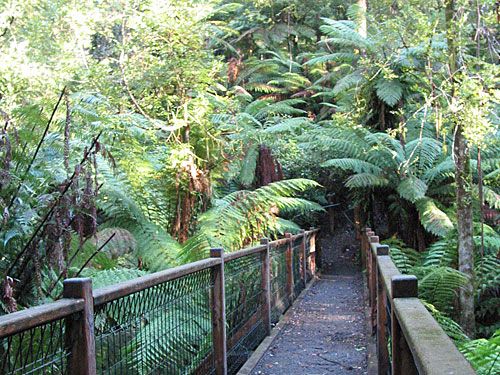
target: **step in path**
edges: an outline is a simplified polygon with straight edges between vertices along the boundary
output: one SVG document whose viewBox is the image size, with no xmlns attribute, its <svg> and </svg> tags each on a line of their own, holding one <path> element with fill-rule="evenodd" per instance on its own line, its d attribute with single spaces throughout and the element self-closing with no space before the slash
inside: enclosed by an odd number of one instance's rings
<svg viewBox="0 0 500 375">
<path fill-rule="evenodd" d="M 304 293 L 303 298 L 296 302 L 287 314 L 279 332 L 256 365 L 249 373 L 253 375 L 297 375 L 302 374 L 313 375 L 336 374 L 340 375 L 349 374 L 367 374 L 367 352 L 368 340 L 363 289 L 363 280 L 361 272 L 354 267 L 349 267 L 347 272 L 336 275 L 330 275 L 320 279 Z"/>
</svg>

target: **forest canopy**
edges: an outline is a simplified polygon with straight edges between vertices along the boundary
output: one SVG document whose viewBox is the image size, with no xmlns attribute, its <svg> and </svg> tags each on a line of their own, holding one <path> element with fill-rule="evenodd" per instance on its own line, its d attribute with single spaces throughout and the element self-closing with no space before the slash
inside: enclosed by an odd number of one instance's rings
<svg viewBox="0 0 500 375">
<path fill-rule="evenodd" d="M 3 314 L 59 298 L 65 277 L 92 276 L 95 285 L 103 286 L 207 257 L 212 246 L 234 251 L 251 244 L 325 222 L 325 208 L 338 203 L 355 212 L 358 226 L 373 225 L 391 247 L 391 256 L 401 272 L 418 275 L 421 298 L 477 369 L 492 367 L 491 362 L 480 362 L 499 346 L 500 280 L 500 183 L 498 1 L 437 0 L 433 1 L 245 0 L 0 0 L 0 213 L 0 264 Z"/>
</svg>

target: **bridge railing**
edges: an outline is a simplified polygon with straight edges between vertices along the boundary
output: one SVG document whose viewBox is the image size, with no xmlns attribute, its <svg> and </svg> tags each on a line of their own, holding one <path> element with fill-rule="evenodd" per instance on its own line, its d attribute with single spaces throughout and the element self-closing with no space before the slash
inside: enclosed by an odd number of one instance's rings
<svg viewBox="0 0 500 375">
<path fill-rule="evenodd" d="M 379 237 L 369 228 L 365 228 L 361 237 L 362 262 L 366 272 L 371 319 L 372 332 L 376 337 L 377 344 L 378 374 L 409 375 L 417 374 L 424 375 L 442 375 L 446 374 L 463 375 L 476 374 L 469 363 L 418 298 L 418 281 L 415 276 L 401 274 L 389 256 L 389 246 L 379 244 Z"/>
<path fill-rule="evenodd" d="M 64 281 L 63 298 L 58 301 L 6 315 L 0 317 L 0 374 L 68 374 L 72 375 L 107 374 L 146 374 L 155 373 L 178 374 L 235 374 L 263 339 L 270 334 L 272 326 L 304 288 L 315 272 L 315 241 L 318 230 L 312 229 L 274 241 L 263 239 L 260 245 L 226 254 L 222 249 L 212 249 L 210 258 L 94 290 L 90 279 L 69 279 Z"/>
</svg>

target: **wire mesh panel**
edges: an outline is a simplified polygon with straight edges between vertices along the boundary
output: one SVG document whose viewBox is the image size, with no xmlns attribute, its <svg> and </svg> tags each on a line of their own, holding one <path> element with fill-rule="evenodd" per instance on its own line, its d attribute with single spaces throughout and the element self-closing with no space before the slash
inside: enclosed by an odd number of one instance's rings
<svg viewBox="0 0 500 375">
<path fill-rule="evenodd" d="M 389 364 L 387 372 L 388 375 L 392 375 L 392 352 L 391 348 L 392 344 L 392 309 L 391 300 L 389 296 L 385 292 L 386 296 L 386 303 L 385 301 L 386 309 L 386 331 L 385 329 L 386 335 L 386 341 L 388 346 L 389 360 Z"/>
<path fill-rule="evenodd" d="M 290 304 L 289 297 L 286 290 L 287 278 L 286 251 L 288 247 L 288 243 L 284 243 L 271 249 L 270 254 L 270 270 L 271 274 L 270 278 L 271 290 L 271 322 L 274 324 L 278 322 L 280 317 L 288 308 Z"/>
<path fill-rule="evenodd" d="M 303 276 L 302 249 L 303 241 L 303 237 L 301 236 L 294 239 L 292 245 L 292 262 L 293 270 L 294 278 L 293 276 L 294 284 L 294 299 L 304 290 L 305 286 L 304 280 L 302 274 Z"/>
<path fill-rule="evenodd" d="M 262 270 L 263 266 L 263 258 L 260 252 L 229 261 L 225 265 L 225 281 L 227 336 L 228 362 L 228 374 L 235 374 L 244 363 L 266 335 L 262 319 L 263 299 Z"/>
<path fill-rule="evenodd" d="M 213 356 L 210 294 L 213 287 L 209 268 L 207 268 L 149 288 L 95 307 L 95 325 L 97 372 L 101 374 L 190 374 L 195 373 L 208 374 L 213 372 Z"/>
<path fill-rule="evenodd" d="M 304 234 L 305 240 L 305 244 L 306 264 L 306 279 L 308 283 L 312 278 L 311 261 L 311 242 L 313 234 L 311 232 L 307 232 Z"/>
<path fill-rule="evenodd" d="M 0 374 L 12 374 L 20 375 L 43 374 L 52 375 L 67 374 L 67 363 L 70 352 L 66 347 L 64 331 L 65 323 L 63 318 L 27 330 L 0 340 Z M 73 314 L 76 316 L 69 316 L 68 319 L 77 318 L 79 314 Z"/>
</svg>

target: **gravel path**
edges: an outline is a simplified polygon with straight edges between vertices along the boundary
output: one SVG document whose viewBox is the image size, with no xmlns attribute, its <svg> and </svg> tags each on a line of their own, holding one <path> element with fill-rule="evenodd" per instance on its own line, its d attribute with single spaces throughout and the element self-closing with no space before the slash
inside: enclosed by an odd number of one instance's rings
<svg viewBox="0 0 500 375">
<path fill-rule="evenodd" d="M 337 265 L 335 274 L 326 276 L 318 281 L 306 293 L 304 297 L 293 306 L 282 329 L 252 372 L 253 375 L 295 375 L 304 374 L 311 375 L 334 374 L 367 374 L 367 343 L 362 274 L 353 262 L 353 256 L 343 249 L 328 248 L 329 239 L 322 239 L 322 252 L 336 253 Z"/>
</svg>

